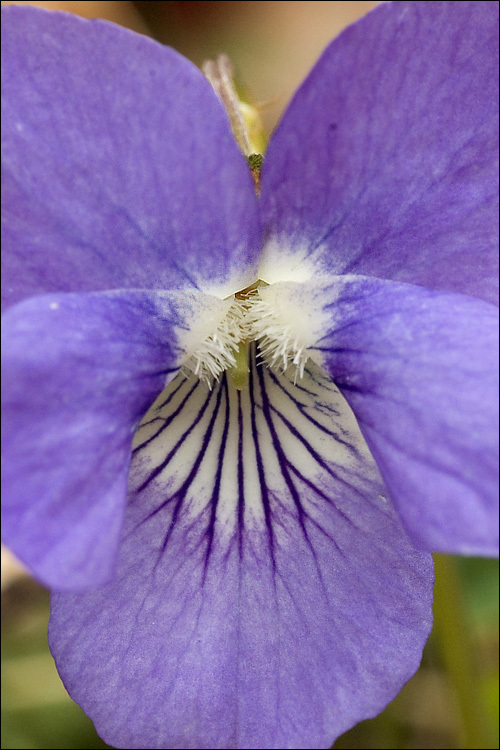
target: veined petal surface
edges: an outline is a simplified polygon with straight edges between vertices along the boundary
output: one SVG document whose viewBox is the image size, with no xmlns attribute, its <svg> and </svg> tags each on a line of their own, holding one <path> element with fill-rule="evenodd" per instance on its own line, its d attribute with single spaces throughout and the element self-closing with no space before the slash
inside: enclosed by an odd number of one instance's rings
<svg viewBox="0 0 500 750">
<path fill-rule="evenodd" d="M 498 555 L 498 309 L 489 303 L 464 295 L 427 290 L 417 286 L 354 276 L 341 277 L 323 292 L 323 305 L 331 317 L 330 328 L 313 349 L 322 355 L 323 364 L 350 404 L 404 523 L 417 543 L 425 549 L 471 555 Z"/>
<path fill-rule="evenodd" d="M 193 317 L 207 319 L 226 303 L 199 293 L 166 293 L 136 290 L 124 290 L 106 293 L 44 295 L 32 298 L 10 308 L 2 318 L 2 538 L 44 584 L 60 589 L 77 589 L 106 582 L 113 572 L 123 516 L 133 434 L 144 413 L 180 367 L 187 330 Z"/>
<path fill-rule="evenodd" d="M 282 270 L 308 259 L 319 271 L 337 274 L 355 273 L 423 285 L 428 288 L 465 293 L 496 303 L 498 298 L 498 2 L 384 2 L 333 41 L 296 94 L 270 142 L 261 176 L 263 220 L 269 240 L 259 276 L 269 282 L 286 280 Z"/>
<path fill-rule="evenodd" d="M 255 192 L 246 162 L 235 143 L 224 108 L 199 69 L 173 50 L 110 23 L 29 7 L 11 6 L 2 10 L 2 244 L 4 301 L 7 305 L 39 293 L 94 291 L 116 288 L 166 289 L 196 287 L 210 292 L 220 288 L 224 297 L 255 280 L 260 238 Z"/>
<path fill-rule="evenodd" d="M 53 594 L 49 642 L 68 692 L 93 719 L 103 739 L 119 748 L 324 748 L 356 721 L 376 714 L 396 693 L 416 669 L 431 625 L 432 560 L 414 548 L 403 530 L 349 408 L 334 384 L 312 363 L 300 384 L 254 363 L 248 390 L 236 391 L 226 374 L 210 393 L 200 382 L 177 376 L 147 414 L 136 435 L 128 506 L 116 580 L 102 589 L 82 594 Z"/>
</svg>

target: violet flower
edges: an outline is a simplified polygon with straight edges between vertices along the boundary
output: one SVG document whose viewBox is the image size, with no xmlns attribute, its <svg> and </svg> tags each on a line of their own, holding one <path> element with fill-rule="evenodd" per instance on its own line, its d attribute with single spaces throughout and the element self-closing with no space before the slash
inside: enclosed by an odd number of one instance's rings
<svg viewBox="0 0 500 750">
<path fill-rule="evenodd" d="M 497 331 L 496 291 L 498 7 L 496 2 L 399 2 L 383 4 L 333 41 L 299 90 L 268 145 L 258 201 L 249 170 L 233 139 L 225 112 L 202 73 L 172 50 L 110 24 L 14 5 L 2 11 L 4 305 L 4 539 L 40 580 L 53 589 L 49 640 L 62 680 L 107 742 L 122 748 L 324 748 L 354 723 L 379 712 L 416 670 L 431 626 L 432 550 L 489 556 L 497 551 L 496 453 Z M 237 390 L 230 375 L 237 346 L 251 339 L 248 387 Z M 260 279 L 269 284 L 239 300 L 233 296 Z M 210 391 L 203 381 L 213 369 L 219 374 Z"/>
</svg>

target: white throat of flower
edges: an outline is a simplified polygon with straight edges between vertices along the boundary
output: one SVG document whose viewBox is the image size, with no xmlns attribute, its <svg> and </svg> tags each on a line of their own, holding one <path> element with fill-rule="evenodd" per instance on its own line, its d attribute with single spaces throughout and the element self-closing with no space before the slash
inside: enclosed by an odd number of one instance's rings
<svg viewBox="0 0 500 750">
<path fill-rule="evenodd" d="M 261 358 L 266 365 L 282 373 L 290 368 L 294 369 L 294 379 L 302 378 L 309 355 L 306 342 L 297 323 L 297 309 L 282 299 L 276 305 L 276 296 L 272 287 L 260 280 L 245 289 L 233 294 L 230 308 L 215 330 L 201 343 L 184 365 L 212 388 L 213 381 L 218 381 L 222 373 L 228 370 L 236 387 L 240 389 L 246 386 L 249 369 L 249 347 L 252 342 L 256 342 Z"/>
</svg>

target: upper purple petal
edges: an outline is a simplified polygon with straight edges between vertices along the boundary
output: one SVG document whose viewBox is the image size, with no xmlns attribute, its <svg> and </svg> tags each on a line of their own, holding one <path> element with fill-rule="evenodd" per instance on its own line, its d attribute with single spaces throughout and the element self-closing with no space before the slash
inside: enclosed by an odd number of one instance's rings
<svg viewBox="0 0 500 750">
<path fill-rule="evenodd" d="M 281 250 L 293 247 L 301 258 L 306 255 L 333 274 L 355 273 L 414 283 L 430 288 L 466 293 L 491 301 L 497 301 L 498 279 L 498 2 L 384 2 L 332 42 L 294 98 L 270 143 L 262 173 L 262 209 L 268 235 L 279 240 L 271 246 L 269 262 L 279 266 L 283 263 Z"/>
<path fill-rule="evenodd" d="M 352 415 L 339 391 L 317 367 L 311 366 L 300 386 L 254 363 L 248 389 L 237 393 L 226 375 L 209 395 L 202 385 L 177 377 L 153 406 L 137 432 L 131 475 L 130 493 L 117 577 L 109 586 L 80 594 L 53 595 L 49 639 L 59 672 L 71 696 L 85 709 L 106 741 L 120 748 L 324 748 L 356 721 L 378 713 L 416 669 L 431 625 L 432 557 L 415 549 L 406 535 Z"/>
<path fill-rule="evenodd" d="M 179 337 L 194 315 L 208 315 L 205 308 L 196 309 L 194 299 L 205 295 L 170 294 L 148 291 L 127 290 L 105 293 L 44 295 L 32 298 L 10 308 L 2 318 L 2 538 L 44 584 L 60 589 L 77 589 L 107 581 L 113 573 L 125 502 L 133 434 L 142 416 L 180 364 L 183 353 Z"/>
<path fill-rule="evenodd" d="M 2 7 L 2 197 L 4 301 L 9 304 L 38 293 L 57 291 L 89 291 L 128 287 L 153 289 L 224 284 L 230 280 L 236 290 L 253 281 L 260 242 L 255 193 L 247 165 L 234 140 L 224 108 L 200 71 L 177 53 L 149 39 L 103 21 L 87 21 L 69 14 L 48 12 L 34 7 Z"/>
<path fill-rule="evenodd" d="M 488 303 L 464 295 L 426 290 L 421 287 L 369 278 L 352 276 L 339 278 L 331 288 L 329 308 L 331 327 L 314 348 L 322 352 L 325 367 L 350 403 L 402 519 L 416 542 L 425 549 L 464 554 L 497 555 L 498 546 L 498 309 Z"/>
</svg>

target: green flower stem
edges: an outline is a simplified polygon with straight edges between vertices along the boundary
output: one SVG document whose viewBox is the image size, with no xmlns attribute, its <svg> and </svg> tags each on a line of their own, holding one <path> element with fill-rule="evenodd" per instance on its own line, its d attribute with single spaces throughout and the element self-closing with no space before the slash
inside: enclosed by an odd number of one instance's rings
<svg viewBox="0 0 500 750">
<path fill-rule="evenodd" d="M 227 112 L 233 133 L 240 148 L 245 156 L 249 156 L 252 150 L 251 149 L 247 126 L 241 108 L 239 98 L 234 85 L 233 67 L 231 62 L 227 55 L 222 54 L 215 60 L 210 60 L 205 62 L 202 66 L 202 71 L 222 101 Z"/>
<path fill-rule="evenodd" d="M 474 650 L 470 628 L 463 602 L 460 577 L 453 557 L 444 555 L 435 555 L 434 622 L 434 631 L 446 672 L 455 694 L 459 715 L 460 746 L 467 749 L 488 748 L 493 747 L 485 723 L 486 710 L 483 704 L 480 680 L 473 656 Z"/>
<path fill-rule="evenodd" d="M 222 101 L 228 115 L 233 134 L 241 150 L 247 159 L 255 185 L 256 194 L 260 196 L 260 170 L 264 151 L 267 144 L 267 139 L 258 109 L 242 99 L 238 93 L 235 85 L 233 67 L 228 55 L 220 54 L 216 60 L 209 60 L 202 64 L 202 71 Z"/>
</svg>

